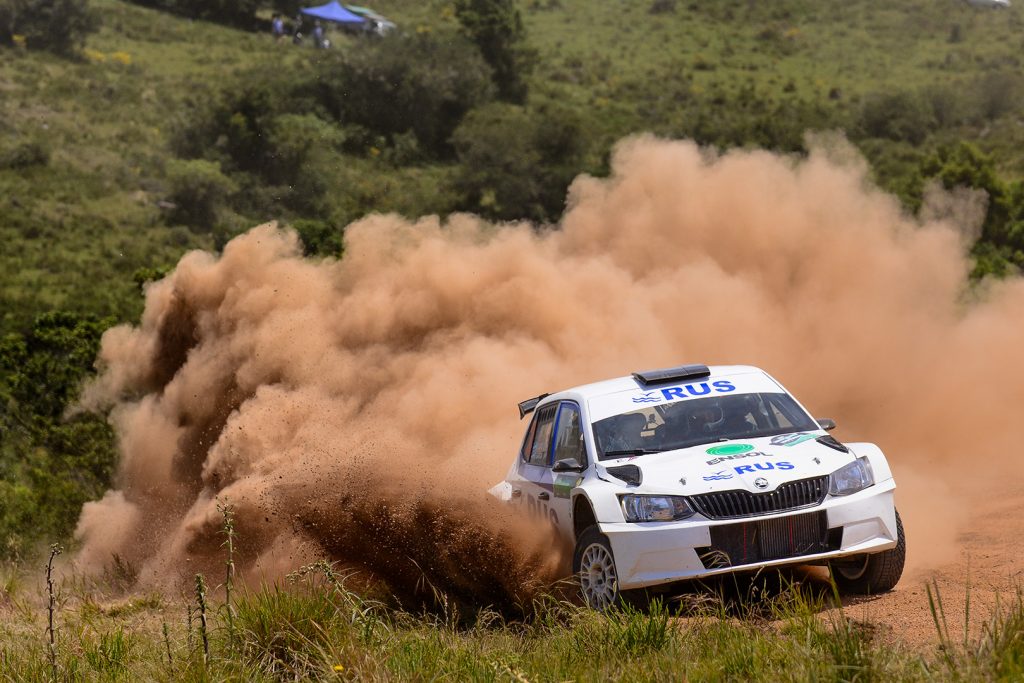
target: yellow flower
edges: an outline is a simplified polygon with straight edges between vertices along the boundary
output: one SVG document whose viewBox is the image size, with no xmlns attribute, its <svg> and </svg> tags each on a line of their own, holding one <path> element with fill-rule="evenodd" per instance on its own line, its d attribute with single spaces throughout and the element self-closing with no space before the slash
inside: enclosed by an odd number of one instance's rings
<svg viewBox="0 0 1024 683">
<path fill-rule="evenodd" d="M 12 39 L 15 45 L 19 47 L 25 47 L 26 43 L 26 36 L 18 34 L 12 35 Z"/>
<path fill-rule="evenodd" d="M 117 51 L 110 55 L 113 60 L 118 62 L 124 65 L 129 65 L 133 62 L 130 54 L 122 51 Z"/>
<path fill-rule="evenodd" d="M 369 152 L 371 156 L 375 157 L 379 156 L 381 152 L 378 148 L 374 147 L 370 147 Z"/>
<path fill-rule="evenodd" d="M 344 666 L 340 664 L 338 664 L 333 666 L 333 671 L 338 672 L 344 671 Z"/>
<path fill-rule="evenodd" d="M 83 51 L 84 56 L 91 62 L 96 63 L 102 63 L 106 61 L 106 55 L 102 52 L 88 48 L 85 48 Z"/>
</svg>

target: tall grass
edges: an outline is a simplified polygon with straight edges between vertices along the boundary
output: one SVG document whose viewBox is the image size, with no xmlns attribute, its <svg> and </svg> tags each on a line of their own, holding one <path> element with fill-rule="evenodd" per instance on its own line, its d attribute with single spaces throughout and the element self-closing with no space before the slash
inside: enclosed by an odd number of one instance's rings
<svg viewBox="0 0 1024 683">
<path fill-rule="evenodd" d="M 105 589 L 65 578 L 66 601 L 58 603 L 59 638 L 54 649 L 60 681 L 180 680 L 185 681 L 232 680 L 464 680 L 503 681 L 588 680 L 766 680 L 829 681 L 1020 680 L 1024 673 L 1024 593 L 1018 592 L 978 625 L 961 635 L 959 625 L 947 624 L 940 594 L 930 589 L 936 628 L 935 647 L 911 652 L 874 623 L 849 618 L 833 594 L 794 583 L 770 593 L 745 591 L 737 598 L 703 592 L 670 601 L 656 600 L 643 610 L 628 607 L 600 614 L 554 597 L 539 599 L 529 620 L 510 620 L 488 609 L 462 615 L 405 612 L 368 598 L 351 588 L 355 578 L 323 562 L 298 571 L 288 582 L 236 590 L 233 632 L 229 634 L 222 593 L 207 595 L 208 653 L 205 657 L 200 633 L 190 638 L 186 611 L 172 601 L 151 599 L 112 603 Z M 6 602 L 0 608 L 0 681 L 53 681 L 46 630 L 48 596 L 23 594 L 28 610 Z"/>
</svg>

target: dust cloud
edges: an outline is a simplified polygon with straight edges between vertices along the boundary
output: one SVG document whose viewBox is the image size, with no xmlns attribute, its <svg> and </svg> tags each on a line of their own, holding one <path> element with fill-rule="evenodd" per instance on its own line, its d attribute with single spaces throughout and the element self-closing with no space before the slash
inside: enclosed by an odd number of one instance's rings
<svg viewBox="0 0 1024 683">
<path fill-rule="evenodd" d="M 577 178 L 558 229 L 488 224 L 470 216 L 410 220 L 373 215 L 348 227 L 344 260 L 303 259 L 296 234 L 267 224 L 229 242 L 221 255 L 189 252 L 166 278 L 148 286 L 142 322 L 109 330 L 102 341 L 99 378 L 85 391 L 84 406 L 111 410 L 122 456 L 115 491 L 84 507 L 78 529 L 80 566 L 99 568 L 116 556 L 138 568 L 141 584 L 172 581 L 222 560 L 218 502 L 235 506 L 244 568 L 252 576 L 274 576 L 324 555 L 360 568 L 411 598 L 433 588 L 467 599 L 505 605 L 528 599 L 533 586 L 557 574 L 559 561 L 545 532 L 510 518 L 482 492 L 502 478 L 522 435 L 514 404 L 525 397 L 644 368 L 697 362 L 758 364 L 780 379 L 817 415 L 837 418 L 840 439 L 879 442 L 894 464 L 913 566 L 926 567 L 954 552 L 962 514 L 1016 462 L 1017 407 L 1024 405 L 1024 283 L 1017 279 L 969 288 L 965 238 L 980 224 L 984 199 L 930 193 L 929 210 L 913 218 L 867 180 L 865 164 L 842 141 L 820 139 L 802 160 L 752 150 L 715 155 L 692 144 L 641 137 L 618 145 L 609 179 Z"/>
</svg>

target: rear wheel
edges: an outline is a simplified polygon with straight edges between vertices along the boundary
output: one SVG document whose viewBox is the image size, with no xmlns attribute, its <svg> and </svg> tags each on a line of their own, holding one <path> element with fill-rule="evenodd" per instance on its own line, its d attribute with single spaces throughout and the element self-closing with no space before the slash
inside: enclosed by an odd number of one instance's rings
<svg viewBox="0 0 1024 683">
<path fill-rule="evenodd" d="M 889 591 L 898 583 L 904 568 L 906 552 L 906 542 L 902 522 L 897 510 L 896 514 L 897 530 L 897 545 L 893 548 L 882 552 L 855 556 L 830 563 L 831 574 L 840 592 L 846 594 L 876 594 Z"/>
<path fill-rule="evenodd" d="M 582 599 L 590 607 L 600 612 L 627 603 L 635 607 L 643 608 L 648 593 L 644 590 L 623 591 L 619 589 L 618 575 L 613 553 L 607 537 L 594 525 L 583 530 L 577 539 L 573 559 L 573 570 L 579 581 Z"/>
</svg>

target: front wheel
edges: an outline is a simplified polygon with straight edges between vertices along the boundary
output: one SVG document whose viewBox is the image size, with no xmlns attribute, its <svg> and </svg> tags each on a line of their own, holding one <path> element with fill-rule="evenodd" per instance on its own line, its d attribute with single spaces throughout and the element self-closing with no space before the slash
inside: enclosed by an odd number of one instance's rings
<svg viewBox="0 0 1024 683">
<path fill-rule="evenodd" d="M 582 598 L 589 607 L 598 611 L 604 611 L 627 603 L 636 608 L 642 608 L 646 602 L 647 592 L 643 590 L 623 591 L 619 589 L 617 571 L 613 553 L 607 537 L 601 533 L 597 526 L 589 526 L 577 538 L 573 558 L 573 572 L 579 581 Z"/>
<path fill-rule="evenodd" d="M 894 548 L 878 553 L 860 555 L 835 561 L 830 564 L 831 573 L 837 587 L 841 593 L 862 595 L 883 593 L 889 591 L 898 583 L 904 568 L 906 553 L 906 541 L 902 522 L 897 510 L 896 514 L 897 530 L 897 544 Z"/>
</svg>

